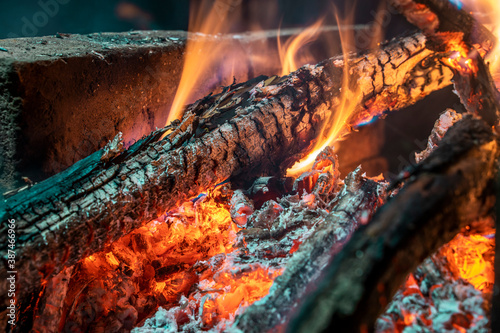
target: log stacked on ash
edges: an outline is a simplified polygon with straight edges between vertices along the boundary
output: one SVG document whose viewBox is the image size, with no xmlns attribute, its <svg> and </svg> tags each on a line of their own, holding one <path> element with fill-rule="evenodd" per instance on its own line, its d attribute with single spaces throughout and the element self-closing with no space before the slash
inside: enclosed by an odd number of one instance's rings
<svg viewBox="0 0 500 333">
<path fill-rule="evenodd" d="M 118 138 L 109 145 L 56 176 L 12 195 L 3 204 L 0 213 L 3 222 L 7 217 L 17 220 L 19 256 L 19 297 L 25 302 L 36 303 L 36 297 L 30 301 L 30 295 L 38 295 L 43 281 L 130 232 L 227 178 L 279 174 L 307 152 L 321 125 L 330 111 L 334 112 L 339 102 L 341 83 L 344 67 L 343 57 L 334 57 L 315 66 L 306 66 L 285 77 L 259 78 L 229 87 L 221 94 L 204 98 L 189 107 L 181 120 L 153 133 L 126 150 L 121 148 Z M 426 38 L 419 33 L 387 43 L 371 53 L 349 56 L 351 82 L 357 83 L 363 97 L 354 122 L 411 104 L 436 90 L 449 85 L 452 72 L 439 62 L 437 53 L 426 48 Z M 0 286 L 0 295 L 6 294 L 6 286 L 4 282 Z M 0 242 L 5 245 L 6 233 L 2 231 Z M 5 258 L 6 249 L 4 245 L 1 252 Z"/>
<path fill-rule="evenodd" d="M 48 280 L 58 273 L 160 215 L 227 178 L 241 178 L 245 173 L 253 175 L 280 173 L 306 153 L 329 109 L 334 113 L 339 99 L 341 84 L 331 78 L 341 77 L 344 69 L 342 58 L 336 57 L 314 66 L 306 66 L 285 77 L 262 78 L 229 87 L 221 94 L 204 98 L 188 108 L 181 121 L 148 136 L 126 151 L 120 148 L 119 140 L 60 174 L 8 198 L 0 214 L 18 220 L 21 250 L 19 292 L 24 315 L 29 316 L 36 310 Z M 389 299 L 407 274 L 439 245 L 448 240 L 464 225 L 489 213 L 492 206 L 491 182 L 496 172 L 497 137 L 483 121 L 468 116 L 456 124 L 442 140 L 440 147 L 406 176 L 406 185 L 374 218 L 370 224 L 356 232 L 327 268 L 319 290 L 311 296 L 313 309 L 325 310 L 304 314 L 293 329 L 320 329 L 332 324 L 345 328 L 372 327 L 380 308 L 377 301 L 381 295 Z M 492 125 L 496 122 L 496 98 L 488 80 L 477 81 L 477 73 L 488 76 L 487 69 L 479 56 L 476 60 L 477 71 L 464 73 L 439 63 L 449 55 L 449 49 L 439 47 L 451 40 L 472 44 L 477 42 L 488 52 L 484 38 L 492 38 L 488 33 L 440 36 L 426 28 L 427 38 L 419 34 L 389 43 L 370 53 L 348 56 L 351 80 L 360 86 L 363 98 L 351 125 L 390 109 L 395 109 L 414 102 L 432 91 L 447 85 L 453 71 L 467 110 L 476 112 Z M 397 270 L 397 278 L 390 284 L 386 279 Z M 480 92 L 488 99 L 469 99 Z M 328 306 L 335 298 L 341 307 Z M 395 254 L 400 265 L 391 265 Z M 415 80 L 422 75 L 428 77 L 428 81 Z M 414 204 L 426 202 L 417 211 Z M 5 294 L 6 285 L 2 284 L 1 295 Z M 361 291 L 351 295 L 347 289 Z M 246 325 L 241 318 L 236 325 Z M 388 245 L 383 239 L 394 239 Z M 381 291 L 376 288 L 380 283 L 384 286 Z M 321 236 L 320 231 L 310 237 Z"/>
<path fill-rule="evenodd" d="M 268 177 L 258 179 L 247 192 L 229 190 L 230 183 L 222 184 L 207 195 L 187 203 L 160 219 L 152 222 L 115 242 L 108 251 L 94 254 L 73 268 L 59 273 L 48 286 L 41 306 L 36 314 L 34 329 L 42 331 L 58 326 L 68 330 L 73 329 L 114 331 L 124 329 L 129 330 L 154 313 L 158 306 L 169 309 L 167 313 L 162 310 L 156 316 L 166 316 L 153 322 L 163 322 L 163 329 L 174 327 L 181 331 L 213 329 L 220 330 L 231 325 L 237 309 L 266 295 L 274 278 L 281 273 L 294 252 L 295 266 L 305 279 L 281 276 L 277 279 L 285 286 L 292 284 L 297 291 L 289 296 L 293 299 L 303 292 L 316 273 L 331 254 L 330 247 L 339 248 L 362 221 L 367 221 L 372 213 L 383 201 L 385 182 L 378 182 L 363 177 L 360 167 L 345 179 L 345 183 L 339 179 L 338 162 L 330 148 L 320 155 L 320 167 L 307 175 L 318 180 L 298 179 L 295 194 L 279 195 L 293 190 L 276 179 Z M 274 192 L 273 198 L 259 205 L 260 196 Z M 238 232 L 238 239 L 233 236 L 236 225 L 246 227 Z M 290 311 L 290 307 L 280 309 L 284 315 Z M 310 249 L 322 249 L 311 256 Z M 306 243 L 297 250 L 306 237 Z M 110 295 L 102 300 L 103 294 Z M 210 223 L 200 225 L 205 220 Z"/>
<path fill-rule="evenodd" d="M 435 47 L 458 53 L 458 63 L 450 62 L 455 76 L 455 87 L 469 113 L 480 115 L 482 120 L 467 116 L 451 128 L 438 147 L 426 160 L 403 174 L 401 180 L 406 184 L 396 197 L 379 210 L 369 225 L 357 231 L 341 252 L 330 264 L 320 285 L 303 305 L 300 313 L 289 326 L 291 331 L 320 331 L 334 328 L 347 331 L 363 329 L 373 330 L 375 320 L 382 309 L 379 299 L 391 299 L 404 278 L 414 267 L 468 224 L 491 214 L 495 203 L 494 183 L 498 169 L 498 136 L 490 127 L 498 125 L 499 103 L 498 94 L 484 61 L 472 45 L 474 34 L 461 31 L 468 26 L 447 25 L 445 20 L 439 21 L 440 16 L 458 12 L 459 18 L 467 17 L 467 13 L 458 10 L 447 3 L 442 6 L 439 0 L 415 0 L 417 1 L 394 2 L 409 18 L 420 24 Z M 440 12 L 443 8 L 450 10 L 447 14 Z M 415 19 L 424 15 L 425 20 Z M 358 291 L 350 294 L 349 289 Z M 357 253 L 364 253 L 360 258 Z"/>
</svg>

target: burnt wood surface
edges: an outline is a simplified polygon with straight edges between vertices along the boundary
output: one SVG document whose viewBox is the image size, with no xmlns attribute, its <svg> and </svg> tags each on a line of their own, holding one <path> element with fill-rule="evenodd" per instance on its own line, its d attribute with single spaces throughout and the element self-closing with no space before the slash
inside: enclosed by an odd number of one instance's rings
<svg viewBox="0 0 500 333">
<path fill-rule="evenodd" d="M 344 186 L 333 203 L 328 208 L 330 212 L 314 232 L 298 249 L 287 264 L 287 267 L 283 274 L 277 277 L 270 292 L 267 296 L 248 307 L 240 316 L 236 317 L 233 327 L 245 332 L 271 332 L 285 323 L 290 317 L 298 302 L 305 297 L 318 278 L 324 266 L 331 258 L 337 254 L 364 220 L 363 216 L 368 212 L 373 213 L 384 201 L 386 184 L 380 184 L 372 180 L 361 177 L 362 171 L 359 167 L 347 177 Z"/>
<path fill-rule="evenodd" d="M 465 71 L 453 69 L 454 75 L 454 87 L 462 103 L 468 112 L 478 114 L 491 126 L 497 126 L 500 118 L 500 94 L 495 85 L 491 76 L 488 66 L 482 58 L 477 52 L 471 51 L 474 66 L 477 68 L 477 72 Z"/>
<path fill-rule="evenodd" d="M 411 0 L 407 1 L 397 0 L 391 0 L 391 4 L 397 9 L 412 23 L 422 30 L 429 39 L 428 47 L 435 50 L 448 50 L 451 57 L 457 57 L 452 52 L 459 52 L 462 64 L 448 67 L 455 73 L 453 81 L 462 103 L 466 108 L 468 112 L 478 114 L 491 126 L 497 125 L 500 114 L 500 96 L 491 77 L 489 70 L 483 59 L 498 41 L 494 35 L 467 12 L 463 9 L 459 9 L 448 0 Z M 464 65 L 467 60 L 472 62 L 468 65 Z M 465 59 L 463 53 L 467 54 Z"/>
<path fill-rule="evenodd" d="M 226 34 L 216 37 L 180 31 L 131 31 L 119 33 L 69 34 L 61 33 L 51 36 L 8 39 L 0 40 L 0 87 L 2 98 L 0 102 L 0 136 L 2 140 L 0 153 L 0 194 L 23 185 L 22 175 L 38 183 L 63 170 L 98 150 L 119 131 L 123 132 L 124 142 L 132 142 L 165 125 L 170 107 L 179 84 L 187 44 L 203 38 L 209 50 L 217 44 L 217 49 L 227 51 L 215 63 L 204 70 L 203 76 L 191 91 L 192 96 L 202 97 L 221 85 L 231 85 L 234 75 L 240 83 L 261 74 L 279 73 L 281 69 L 277 47 L 277 38 L 284 42 L 304 29 L 291 28 L 250 33 Z M 318 38 L 339 46 L 329 53 L 319 42 L 308 45 L 314 53 L 317 62 L 341 52 L 338 26 L 323 26 L 318 31 Z M 357 25 L 341 28 L 353 33 L 358 41 L 369 33 L 369 26 Z M 257 54 L 270 60 L 256 65 L 252 60 L 251 54 Z M 229 75 L 227 65 L 234 60 L 240 62 Z"/>
<path fill-rule="evenodd" d="M 242 84 L 230 86 L 217 96 L 210 95 L 188 107 L 182 120 L 149 135 L 124 151 L 117 141 L 51 178 L 14 194 L 3 201 L 0 211 L 1 226 L 0 237 L 2 258 L 6 259 L 7 219 L 16 219 L 18 288 L 19 300 L 28 301 L 27 295 L 32 292 L 38 293 L 41 283 L 62 269 L 103 248 L 108 244 L 184 201 L 231 177 L 280 173 L 308 152 L 311 140 L 315 138 L 330 109 L 334 112 L 339 100 L 344 65 L 343 57 L 335 57 L 314 66 L 306 66 L 285 77 L 260 77 Z M 411 104 L 432 92 L 448 85 L 451 78 L 451 71 L 440 64 L 438 54 L 427 49 L 425 37 L 420 33 L 382 45 L 378 50 L 357 55 L 353 54 L 349 57 L 350 89 L 359 88 L 363 103 L 353 121 Z M 7 284 L 4 279 L 0 285 L 0 295 L 6 295 Z M 5 259 L 2 268 L 7 271 Z"/>
<path fill-rule="evenodd" d="M 463 33 L 463 38 L 467 43 L 476 45 L 481 49 L 487 52 L 490 51 L 496 42 L 495 36 L 464 9 L 460 9 L 454 4 L 447 0 L 390 0 L 390 4 L 406 17 L 408 21 L 418 27 L 428 35 L 434 35 L 440 33 L 458 32 Z"/>
<path fill-rule="evenodd" d="M 496 246 L 500 243 L 500 233 L 496 232 L 495 235 L 495 256 L 494 260 L 495 280 L 495 284 L 493 290 L 492 301 L 491 316 L 490 314 L 491 322 L 491 328 L 492 332 L 496 332 L 500 331 L 500 246 Z M 497 199 L 500 198 L 500 174 L 498 172 L 496 182 L 496 198 L 497 198 L 495 206 L 495 228 L 497 231 L 500 227 L 500 200 Z"/>
<path fill-rule="evenodd" d="M 334 331 L 349 332 L 372 331 L 375 320 L 411 271 L 440 246 L 448 242 L 466 225 L 491 213 L 495 202 L 493 185 L 497 171 L 497 160 L 500 155 L 498 137 L 483 120 L 467 116 L 452 127 L 447 133 L 436 150 L 425 160 L 407 174 L 408 179 L 403 189 L 377 212 L 369 224 L 358 229 L 342 250 L 329 265 L 318 287 L 304 302 L 298 315 L 288 326 L 289 332 L 307 332 Z"/>
<path fill-rule="evenodd" d="M 421 17 L 427 16 L 427 22 L 434 21 L 433 25 L 441 32 L 460 32 L 464 34 L 462 38 L 472 63 L 473 71 L 462 68 L 453 68 L 455 89 L 468 112 L 479 114 L 490 126 L 494 126 L 498 134 L 499 129 L 500 109 L 500 94 L 493 80 L 488 66 L 482 57 L 497 41 L 489 31 L 475 21 L 473 17 L 464 10 L 457 10 L 449 1 L 441 0 L 411 0 L 405 4 L 399 0 L 391 0 L 392 4 L 405 15 L 408 20 L 425 31 L 426 35 L 433 39 L 436 34 L 435 29 L 428 29 L 429 25 L 423 21 L 415 20 L 419 15 L 412 4 L 417 3 L 423 5 L 428 13 Z M 493 333 L 500 330 L 500 277 L 499 271 L 500 263 L 498 246 L 495 247 L 495 283 L 493 291 L 492 306 L 490 313 L 491 327 Z M 497 174 L 496 189 L 496 229 L 498 230 L 498 217 L 500 213 L 500 207 L 498 200 L 500 193 L 499 177 Z M 496 244 L 499 244 L 500 237 L 496 231 Z"/>
<path fill-rule="evenodd" d="M 491 214 L 495 201 L 494 184 L 498 170 L 499 145 L 498 136 L 490 128 L 498 122 L 498 92 L 492 83 L 491 76 L 478 51 L 474 51 L 473 44 L 490 49 L 495 39 L 465 11 L 456 9 L 449 2 L 440 0 L 417 0 L 405 1 L 393 0 L 392 4 L 429 37 L 431 49 L 447 49 L 454 52 L 454 47 L 464 47 L 473 61 L 473 70 L 465 68 L 453 68 L 455 87 L 468 112 L 480 115 L 484 119 L 478 119 L 468 115 L 451 128 L 440 143 L 438 148 L 428 158 L 405 174 L 406 183 L 401 191 L 378 211 L 371 222 L 357 231 L 337 257 L 330 263 L 319 287 L 301 306 L 299 313 L 287 328 L 291 332 L 315 332 L 336 330 L 350 332 L 373 331 L 375 320 L 407 276 L 421 262 L 438 248 L 451 240 L 453 236 L 469 223 Z M 489 44 L 484 42 L 483 38 L 489 39 Z M 454 32 L 463 33 L 457 36 Z M 458 40 L 458 44 L 450 45 Z"/>
</svg>

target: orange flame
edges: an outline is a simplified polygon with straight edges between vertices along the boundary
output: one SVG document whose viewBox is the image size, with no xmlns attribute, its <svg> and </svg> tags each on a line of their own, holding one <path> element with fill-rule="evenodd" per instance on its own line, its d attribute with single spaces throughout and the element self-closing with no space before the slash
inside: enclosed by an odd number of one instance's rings
<svg viewBox="0 0 500 333">
<path fill-rule="evenodd" d="M 227 46 L 227 41 L 219 34 L 229 32 L 232 20 L 230 14 L 237 8 L 229 7 L 211 6 L 206 14 L 207 1 L 203 1 L 199 7 L 192 6 L 190 14 L 189 31 L 198 32 L 194 35 L 191 35 L 187 42 L 185 57 L 181 78 L 171 109 L 169 113 L 166 125 L 181 116 L 184 107 L 192 97 L 193 92 L 200 85 L 200 81 L 207 72 L 208 68 L 212 67 L 219 58 L 223 51 Z"/>
<path fill-rule="evenodd" d="M 461 4 L 465 5 L 466 9 L 472 11 L 473 16 L 480 22 L 490 29 L 497 38 L 500 38 L 500 2 L 497 0 L 461 0 Z M 497 43 L 495 49 L 491 51 L 486 58 L 490 63 L 490 68 L 493 76 L 498 86 L 500 83 L 500 43 Z"/>
<path fill-rule="evenodd" d="M 282 69 L 281 75 L 287 75 L 296 70 L 301 66 L 297 62 L 297 56 L 300 50 L 307 44 L 317 39 L 318 34 L 320 29 L 323 24 L 324 19 L 322 18 L 317 21 L 313 24 L 304 30 L 296 36 L 290 38 L 283 44 L 278 36 L 278 50 L 281 63 Z"/>
<path fill-rule="evenodd" d="M 478 234 L 467 236 L 459 234 L 449 243 L 443 249 L 443 253 L 447 258 L 451 269 L 455 274 L 473 285 L 477 289 L 483 291 L 491 289 L 494 283 L 494 271 L 493 262 L 495 243 L 494 238 L 486 234 Z"/>
<path fill-rule="evenodd" d="M 192 6 L 190 14 L 189 29 L 191 33 L 187 41 L 184 61 L 181 78 L 165 125 L 181 117 L 185 106 L 206 93 L 215 86 L 225 83 L 230 84 L 235 74 L 254 72 L 254 75 L 267 74 L 265 75 L 278 74 L 279 68 L 284 68 L 280 71 L 287 74 L 315 58 L 304 50 L 304 46 L 316 39 L 323 24 L 322 19 L 294 37 L 289 38 L 283 46 L 278 37 L 278 51 L 275 50 L 275 46 L 267 43 L 244 50 L 235 50 L 235 41 L 241 37 L 231 33 L 232 28 L 245 20 L 249 20 L 249 29 L 253 32 L 259 31 L 259 24 L 256 22 L 261 20 L 261 14 L 257 17 L 244 18 L 239 7 L 241 0 L 229 0 L 212 2 L 207 0 L 202 0 L 200 6 Z M 270 1 L 264 10 L 272 12 L 274 6 Z M 255 8 L 250 7 L 250 16 Z M 298 58 L 298 51 L 303 56 Z M 249 2 L 246 6 L 251 6 Z"/>
<path fill-rule="evenodd" d="M 452 40 L 447 41 L 447 49 L 451 54 L 445 61 L 449 66 L 455 68 L 455 69 L 464 73 L 476 73 L 478 70 L 476 62 L 471 58 L 470 52 L 471 52 L 467 46 L 463 41 Z"/>
<path fill-rule="evenodd" d="M 344 58 L 344 74 L 342 78 L 342 91 L 339 102 L 335 106 L 335 112 L 330 112 L 328 119 L 326 119 L 322 127 L 319 135 L 311 153 L 307 155 L 304 159 L 294 164 L 291 168 L 287 170 L 287 176 L 297 177 L 304 172 L 309 170 L 316 158 L 316 156 L 328 146 L 337 141 L 341 140 L 345 134 L 349 133 L 349 120 L 356 110 L 362 97 L 359 88 L 353 91 L 350 87 L 352 86 L 349 74 L 348 54 L 349 52 L 348 45 L 355 45 L 352 43 L 353 37 L 352 32 L 350 33 L 340 29 L 340 36 Z M 343 22 L 337 17 L 340 27 L 347 25 L 347 22 Z"/>
</svg>

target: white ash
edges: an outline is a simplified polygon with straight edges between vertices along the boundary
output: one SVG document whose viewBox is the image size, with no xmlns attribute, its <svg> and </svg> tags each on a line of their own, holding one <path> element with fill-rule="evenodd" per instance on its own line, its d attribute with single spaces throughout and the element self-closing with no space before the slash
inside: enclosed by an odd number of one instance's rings
<svg viewBox="0 0 500 333">
<path fill-rule="evenodd" d="M 444 136 L 449 128 L 453 126 L 457 122 L 462 119 L 462 115 L 451 109 L 448 109 L 444 112 L 443 112 L 435 123 L 428 140 L 426 149 L 419 153 L 415 153 L 415 159 L 417 163 L 419 163 L 429 156 L 432 151 L 437 147 L 439 142 Z"/>
<path fill-rule="evenodd" d="M 231 207 L 230 211 L 232 220 L 239 226 L 242 227 L 246 225 L 249 216 L 253 214 L 254 210 L 253 204 L 243 192 L 242 190 L 234 190 L 231 200 Z"/>
<path fill-rule="evenodd" d="M 227 254 L 217 256 L 203 262 L 198 262 L 194 267 L 204 267 L 215 272 L 214 279 L 220 274 L 229 273 L 234 276 L 246 271 L 251 271 L 262 266 L 272 272 L 285 268 L 293 256 L 294 262 L 306 260 L 311 249 L 303 249 L 298 246 L 314 233 L 317 228 L 325 224 L 325 220 L 332 205 L 340 204 L 335 200 L 330 200 L 326 203 L 319 194 L 312 194 L 304 191 L 300 194 L 286 195 L 275 200 L 270 200 L 248 217 L 247 227 L 239 232 L 237 250 Z M 186 321 L 177 327 L 179 332 L 195 332 L 202 331 L 217 332 L 236 329 L 233 325 L 236 316 L 243 314 L 248 307 L 244 304 L 240 305 L 239 309 L 228 317 L 219 319 L 215 326 L 211 327 L 204 326 L 203 319 L 203 303 L 221 296 L 225 290 L 214 289 L 214 280 L 208 279 L 199 282 L 197 287 L 187 298 L 183 298 L 178 306 L 165 310 L 160 310 L 141 327 L 135 328 L 133 332 L 149 332 L 153 329 L 161 330 L 165 328 L 169 329 L 174 326 L 170 323 L 170 318 L 184 317 Z M 347 187 L 356 188 L 351 182 L 364 180 L 359 167 L 351 176 L 339 193 L 347 193 Z M 332 228 L 336 229 L 337 239 L 344 239 L 355 229 L 334 223 Z M 240 193 L 235 193 L 233 203 L 237 205 L 242 201 L 249 200 Z M 327 264 L 327 259 L 317 262 L 322 267 Z M 270 289 L 270 295 L 274 292 L 275 286 Z M 169 320 L 160 320 L 167 316 Z M 163 323 L 165 327 L 158 324 Z"/>
<path fill-rule="evenodd" d="M 490 332 L 487 309 L 489 305 L 485 294 L 466 281 L 454 278 L 448 268 L 446 257 L 434 255 L 425 260 L 416 270 L 411 278 L 414 283 L 406 283 L 395 295 L 383 315 L 378 318 L 375 331 L 378 333 L 401 332 L 407 333 L 420 332 Z"/>
<path fill-rule="evenodd" d="M 108 142 L 104 148 L 103 151 L 101 158 L 102 161 L 106 162 L 110 160 L 118 155 L 122 152 L 124 151 L 124 147 L 123 136 L 121 132 L 119 132 L 113 139 Z"/>
</svg>

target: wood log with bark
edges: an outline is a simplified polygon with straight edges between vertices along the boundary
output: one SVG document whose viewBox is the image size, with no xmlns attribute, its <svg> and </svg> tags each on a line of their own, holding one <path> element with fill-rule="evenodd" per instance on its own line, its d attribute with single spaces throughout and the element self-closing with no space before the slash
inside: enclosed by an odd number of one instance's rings
<svg viewBox="0 0 500 333">
<path fill-rule="evenodd" d="M 439 247 L 449 241 L 467 224 L 490 214 L 495 202 L 493 186 L 497 170 L 497 160 L 500 154 L 498 137 L 483 120 L 467 116 L 450 129 L 437 148 L 430 156 L 408 173 L 405 187 L 391 200 L 379 210 L 369 224 L 360 228 L 332 261 L 318 287 L 301 307 L 300 313 L 288 326 L 290 332 L 314 332 L 336 330 L 355 333 L 361 329 L 373 330 L 374 321 L 409 273 L 421 262 Z"/>
<path fill-rule="evenodd" d="M 494 86 L 488 69 L 480 55 L 472 46 L 472 39 L 475 35 L 471 30 L 475 25 L 458 26 L 449 22 L 450 13 L 443 13 L 451 4 L 438 0 L 413 0 L 404 2 L 393 0 L 404 15 L 424 31 L 431 41 L 431 48 L 462 52 L 472 61 L 471 66 L 450 66 L 454 73 L 455 87 L 468 112 L 479 115 L 484 119 L 478 119 L 468 115 L 452 127 L 440 143 L 438 149 L 422 162 L 404 174 L 405 186 L 395 197 L 379 210 L 369 225 L 358 230 L 340 253 L 330 264 L 318 288 L 303 304 L 299 313 L 288 327 L 290 332 L 312 332 L 332 330 L 349 331 L 373 331 L 375 320 L 404 279 L 415 267 L 439 247 L 447 242 L 469 223 L 491 214 L 495 203 L 494 184 L 498 170 L 498 159 L 500 155 L 498 134 L 492 131 L 491 126 L 498 124 L 499 106 L 498 92 Z M 467 18 L 467 14 L 461 11 L 459 21 Z M 452 35 L 456 28 L 461 31 L 461 35 Z"/>
<path fill-rule="evenodd" d="M 450 1 L 436 0 L 390 0 L 390 4 L 408 19 L 408 21 L 420 29 L 428 36 L 434 36 L 440 33 L 449 33 L 458 32 L 463 34 L 463 40 L 472 45 L 476 46 L 477 49 L 487 52 L 492 49 L 493 45 L 497 43 L 494 34 L 478 22 L 467 12 L 463 9 L 460 9 Z"/>
<path fill-rule="evenodd" d="M 307 152 L 330 111 L 335 112 L 338 105 L 344 71 L 343 57 L 334 57 L 315 66 L 306 66 L 285 77 L 261 77 L 225 88 L 221 94 L 208 96 L 187 108 L 181 121 L 172 124 L 151 134 L 124 151 L 118 136 L 106 147 L 50 179 L 10 195 L 2 204 L 0 215 L 3 222 L 14 218 L 16 224 L 18 256 L 16 268 L 19 274 L 19 298 L 32 304 L 36 304 L 36 297 L 30 299 L 25 296 L 32 293 L 38 294 L 45 280 L 84 257 L 104 248 L 108 244 L 184 201 L 204 191 L 227 178 L 245 175 L 275 174 L 283 171 Z M 348 89 L 360 88 L 362 105 L 351 120 L 353 124 L 360 120 L 411 104 L 450 83 L 451 71 L 439 62 L 440 54 L 426 48 L 426 39 L 420 33 L 382 45 L 378 50 L 348 57 L 350 82 Z M 1 230 L 2 258 L 6 259 L 6 222 Z M 0 285 L 0 295 L 5 295 L 7 288 L 5 281 Z"/>
</svg>

